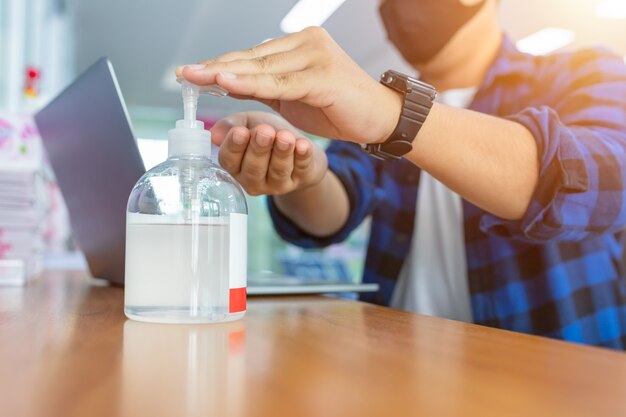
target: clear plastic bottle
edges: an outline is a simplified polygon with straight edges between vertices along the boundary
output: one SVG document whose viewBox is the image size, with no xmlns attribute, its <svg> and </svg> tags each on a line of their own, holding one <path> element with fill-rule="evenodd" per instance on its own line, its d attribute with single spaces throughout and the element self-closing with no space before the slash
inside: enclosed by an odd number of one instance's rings
<svg viewBox="0 0 626 417">
<path fill-rule="evenodd" d="M 127 220 L 125 291 L 125 313 L 127 317 L 141 321 L 169 323 L 201 323 L 230 321 L 243 317 L 246 308 L 247 206 L 244 194 L 239 184 L 226 172 L 210 161 L 211 143 L 210 134 L 195 116 L 199 88 L 183 82 L 183 96 L 185 107 L 185 120 L 179 120 L 169 134 L 168 159 L 145 173 L 139 180 L 131 192 L 128 203 Z"/>
</svg>

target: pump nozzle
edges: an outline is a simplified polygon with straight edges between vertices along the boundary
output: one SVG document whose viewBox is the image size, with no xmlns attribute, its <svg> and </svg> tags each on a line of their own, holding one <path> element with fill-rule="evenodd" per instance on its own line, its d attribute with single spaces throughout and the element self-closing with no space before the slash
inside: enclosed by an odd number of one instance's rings
<svg viewBox="0 0 626 417">
<path fill-rule="evenodd" d="M 199 92 L 199 87 L 186 81 L 181 82 L 183 102 L 184 112 L 184 121 L 183 126 L 189 128 L 194 128 L 196 124 L 196 120 Z"/>
<path fill-rule="evenodd" d="M 205 86 L 200 86 L 189 82 L 181 78 L 176 79 L 181 85 L 184 109 L 184 114 L 183 127 L 196 128 L 197 124 L 196 119 L 199 94 L 208 94 L 220 97 L 223 97 L 229 93 L 217 84 Z"/>
</svg>

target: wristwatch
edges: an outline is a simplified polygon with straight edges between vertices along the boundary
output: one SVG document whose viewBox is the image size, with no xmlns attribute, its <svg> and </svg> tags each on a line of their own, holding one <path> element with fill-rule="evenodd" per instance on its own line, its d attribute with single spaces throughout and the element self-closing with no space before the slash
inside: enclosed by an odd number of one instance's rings
<svg viewBox="0 0 626 417">
<path fill-rule="evenodd" d="M 399 159 L 413 149 L 412 143 L 427 117 L 437 96 L 437 92 L 434 87 L 409 76 L 393 70 L 388 70 L 379 78 L 382 84 L 404 94 L 403 106 L 397 126 L 388 139 L 383 143 L 363 145 L 365 151 L 376 158 L 384 160 Z"/>
</svg>

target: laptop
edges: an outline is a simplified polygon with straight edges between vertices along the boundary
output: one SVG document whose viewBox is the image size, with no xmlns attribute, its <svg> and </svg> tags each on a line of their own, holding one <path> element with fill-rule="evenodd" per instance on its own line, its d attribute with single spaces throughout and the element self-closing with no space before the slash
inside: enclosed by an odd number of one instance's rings
<svg viewBox="0 0 626 417">
<path fill-rule="evenodd" d="M 129 194 L 136 182 L 146 171 L 138 148 L 124 100 L 111 63 L 107 58 L 101 58 L 89 68 L 44 108 L 35 115 L 35 120 L 51 165 L 68 208 L 70 223 L 75 237 L 85 256 L 91 275 L 118 285 L 124 284 L 125 254 L 126 207 Z M 322 280 L 311 280 L 297 277 L 263 273 L 250 275 L 248 281 L 248 294 L 285 294 L 378 291 L 378 284 L 368 284 Z"/>
</svg>

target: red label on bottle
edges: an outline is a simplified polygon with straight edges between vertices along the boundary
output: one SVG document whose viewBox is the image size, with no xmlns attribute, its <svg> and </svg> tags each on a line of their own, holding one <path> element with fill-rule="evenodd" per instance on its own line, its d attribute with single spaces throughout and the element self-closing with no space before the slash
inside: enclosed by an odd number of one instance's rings
<svg viewBox="0 0 626 417">
<path fill-rule="evenodd" d="M 246 311 L 246 286 L 241 288 L 231 288 L 229 292 L 229 313 L 236 313 Z"/>
</svg>

